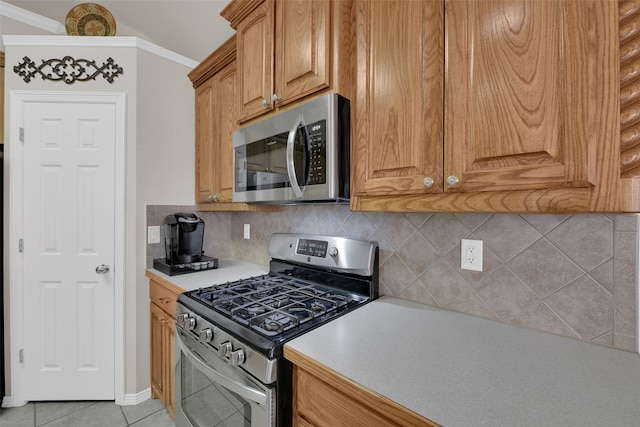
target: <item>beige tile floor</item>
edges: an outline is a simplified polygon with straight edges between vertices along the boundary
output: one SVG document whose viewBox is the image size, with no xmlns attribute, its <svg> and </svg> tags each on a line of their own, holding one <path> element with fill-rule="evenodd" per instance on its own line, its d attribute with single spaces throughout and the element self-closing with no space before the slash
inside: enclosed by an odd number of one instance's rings
<svg viewBox="0 0 640 427">
<path fill-rule="evenodd" d="M 42 426 L 51 427 L 174 427 L 174 422 L 160 401 L 150 399 L 137 405 L 127 406 L 119 406 L 109 401 L 37 402 L 31 402 L 21 407 L 5 408 L 0 408 L 0 427 L 38 427 Z"/>
</svg>

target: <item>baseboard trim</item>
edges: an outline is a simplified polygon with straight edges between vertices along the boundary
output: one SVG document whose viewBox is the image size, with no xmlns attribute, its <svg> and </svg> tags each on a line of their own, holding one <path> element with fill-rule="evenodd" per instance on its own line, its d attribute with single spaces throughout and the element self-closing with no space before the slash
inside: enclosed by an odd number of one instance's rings
<svg viewBox="0 0 640 427">
<path fill-rule="evenodd" d="M 2 401 L 0 406 L 5 408 L 12 407 L 17 407 L 25 405 L 27 402 L 23 401 L 19 402 L 10 396 L 5 396 Z"/>
<path fill-rule="evenodd" d="M 151 389 L 149 388 L 136 394 L 125 394 L 123 402 L 119 405 L 126 406 L 133 405 L 137 405 L 151 398 Z M 14 407 L 24 406 L 27 402 L 19 402 L 14 399 L 10 396 L 5 396 L 1 402 L 0 406 L 5 408 Z"/>
<path fill-rule="evenodd" d="M 151 387 L 136 394 L 125 394 L 123 402 L 120 404 L 123 406 L 136 405 L 141 403 L 151 398 Z"/>
</svg>

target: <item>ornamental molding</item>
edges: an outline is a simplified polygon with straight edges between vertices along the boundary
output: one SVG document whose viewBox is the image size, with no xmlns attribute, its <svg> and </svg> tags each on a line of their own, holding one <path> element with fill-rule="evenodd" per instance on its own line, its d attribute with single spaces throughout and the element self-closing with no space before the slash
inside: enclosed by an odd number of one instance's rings
<svg viewBox="0 0 640 427">
<path fill-rule="evenodd" d="M 99 66 L 94 60 L 80 59 L 76 59 L 70 56 L 66 56 L 61 59 L 54 58 L 46 60 L 42 59 L 42 64 L 38 65 L 25 55 L 22 62 L 13 67 L 13 71 L 27 83 L 39 76 L 42 80 L 61 81 L 67 84 L 71 84 L 78 82 L 95 81 L 97 77 L 101 76 L 110 83 L 113 83 L 114 79 L 123 73 L 123 68 L 117 65 L 112 58 L 109 58 Z"/>
</svg>

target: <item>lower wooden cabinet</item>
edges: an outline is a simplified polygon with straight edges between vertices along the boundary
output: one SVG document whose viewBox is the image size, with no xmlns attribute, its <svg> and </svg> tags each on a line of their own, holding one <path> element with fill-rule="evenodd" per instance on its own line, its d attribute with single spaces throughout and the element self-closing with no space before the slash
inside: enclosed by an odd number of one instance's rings
<svg viewBox="0 0 640 427">
<path fill-rule="evenodd" d="M 390 400 L 366 389 L 337 374 L 321 364 L 294 350 L 285 346 L 285 357 L 293 363 L 294 427 L 367 427 L 414 426 L 433 427 L 438 425 Z"/>
<path fill-rule="evenodd" d="M 161 400 L 171 415 L 175 418 L 175 411 L 174 398 L 175 394 L 174 379 L 174 347 L 175 325 L 175 309 L 178 295 L 182 290 L 167 282 L 157 281 L 152 278 L 150 282 L 150 324 L 151 384 L 152 398 Z"/>
</svg>

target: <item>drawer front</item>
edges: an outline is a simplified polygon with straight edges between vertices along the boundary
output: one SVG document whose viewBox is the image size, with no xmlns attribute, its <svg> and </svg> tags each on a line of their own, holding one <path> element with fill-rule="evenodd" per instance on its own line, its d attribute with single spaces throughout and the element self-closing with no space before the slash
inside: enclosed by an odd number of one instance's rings
<svg viewBox="0 0 640 427">
<path fill-rule="evenodd" d="M 150 298 L 152 303 L 154 303 L 163 309 L 169 315 L 175 320 L 175 316 L 176 306 L 178 294 L 170 290 L 158 283 L 150 280 Z"/>
</svg>

